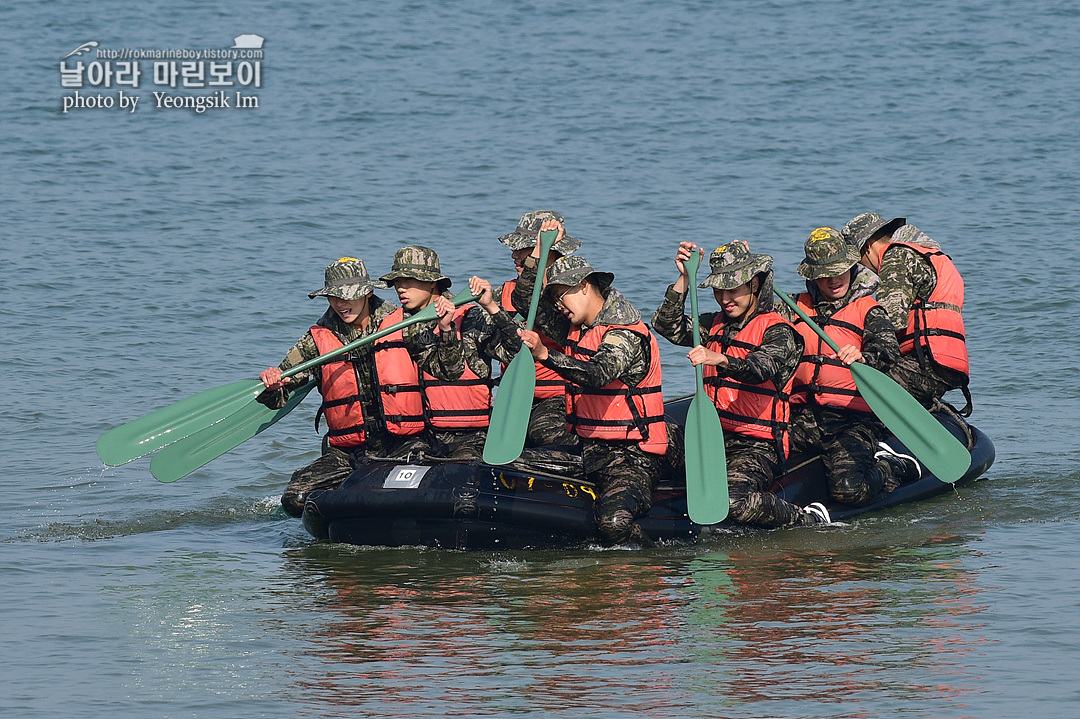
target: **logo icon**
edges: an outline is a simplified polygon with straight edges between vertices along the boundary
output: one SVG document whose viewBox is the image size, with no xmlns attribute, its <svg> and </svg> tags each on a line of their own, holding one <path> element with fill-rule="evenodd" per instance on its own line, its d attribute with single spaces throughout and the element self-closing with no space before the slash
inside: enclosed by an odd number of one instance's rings
<svg viewBox="0 0 1080 719">
<path fill-rule="evenodd" d="M 264 37 L 254 34 L 244 34 L 234 38 L 234 42 L 233 49 L 262 49 L 264 41 Z"/>
<path fill-rule="evenodd" d="M 62 59 L 66 59 L 72 56 L 78 56 L 91 51 L 92 48 L 98 47 L 99 43 L 95 41 L 89 41 L 81 45 Z"/>
</svg>

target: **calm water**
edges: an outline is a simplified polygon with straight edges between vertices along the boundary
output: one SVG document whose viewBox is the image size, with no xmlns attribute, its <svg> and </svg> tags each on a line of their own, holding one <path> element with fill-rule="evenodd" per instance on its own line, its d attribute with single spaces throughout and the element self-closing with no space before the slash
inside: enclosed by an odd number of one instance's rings
<svg viewBox="0 0 1080 719">
<path fill-rule="evenodd" d="M 1077 535 L 1080 531 L 1076 305 L 1080 9 L 1071 3 L 915 2 L 872 8 L 860 2 L 596 3 L 136 3 L 5 3 L 0 69 L 1 383 L 0 522 L 0 714 L 20 717 L 451 716 L 879 717 L 1075 717 L 1080 709 Z M 93 454 L 96 437 L 119 422 L 273 364 L 322 310 L 307 298 L 329 260 L 356 253 L 382 273 L 396 248 L 412 242 L 435 246 L 458 287 L 470 273 L 501 281 L 513 268 L 496 237 L 512 229 L 523 210 L 557 208 L 596 266 L 615 271 L 619 287 L 649 313 L 676 272 L 669 258 L 681 238 L 712 246 L 736 236 L 775 256 L 781 287 L 798 289 L 795 267 L 807 232 L 869 210 L 904 215 L 946 246 L 966 278 L 976 423 L 994 438 L 999 454 L 989 480 L 937 500 L 825 530 L 792 530 L 691 547 L 558 553 L 473 554 L 318 545 L 274 507 L 291 471 L 317 455 L 313 404 L 188 478 L 167 486 L 151 479 L 146 460 L 106 470 Z M 143 61 L 137 112 L 90 108 L 63 113 L 58 59 L 91 39 L 104 48 L 223 48 L 244 32 L 266 37 L 258 110 L 155 110 L 151 61 Z M 680 352 L 665 347 L 666 385 L 674 395 L 693 386 Z"/>
</svg>

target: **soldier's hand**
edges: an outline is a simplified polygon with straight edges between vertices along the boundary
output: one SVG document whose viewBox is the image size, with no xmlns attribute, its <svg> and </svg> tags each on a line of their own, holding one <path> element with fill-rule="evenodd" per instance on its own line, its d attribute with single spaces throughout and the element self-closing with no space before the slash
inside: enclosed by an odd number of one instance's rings
<svg viewBox="0 0 1080 719">
<path fill-rule="evenodd" d="M 282 378 L 282 373 L 281 369 L 276 367 L 271 367 L 261 372 L 259 378 L 269 390 L 276 390 L 281 388 L 292 381 L 292 377 Z"/>
<path fill-rule="evenodd" d="M 691 258 L 691 253 L 695 250 L 699 251 L 699 256 L 703 258 L 703 249 L 699 248 L 695 243 L 689 242 L 680 242 L 674 262 L 680 274 L 688 277 L 688 272 L 684 263 Z"/>
<path fill-rule="evenodd" d="M 543 345 L 538 334 L 532 330 L 519 329 L 518 334 L 521 339 L 523 344 L 528 347 L 535 360 L 540 361 L 547 359 L 548 355 L 548 351 L 547 346 Z"/>
<path fill-rule="evenodd" d="M 440 332 L 444 333 L 450 331 L 453 324 L 453 320 L 455 308 L 452 301 L 440 295 L 435 298 L 434 302 L 438 319 L 438 325 Z"/>
<path fill-rule="evenodd" d="M 728 359 L 726 355 L 708 349 L 702 345 L 698 345 L 689 351 L 687 355 L 694 367 L 702 364 L 711 366 L 726 367 L 728 364 Z"/>
<path fill-rule="evenodd" d="M 674 291 L 680 293 L 685 293 L 692 289 L 688 272 L 684 263 L 691 258 L 691 254 L 695 250 L 699 252 L 699 256 L 703 257 L 703 249 L 699 248 L 695 243 L 689 242 L 680 242 L 674 261 L 679 272 L 679 276 L 674 284 Z"/>
<path fill-rule="evenodd" d="M 557 244 L 565 235 L 563 224 L 557 220 L 553 219 L 548 219 L 543 221 L 537 236 L 537 242 L 533 249 L 532 256 L 538 260 L 540 259 L 540 252 L 541 248 L 540 241 L 540 233 L 551 230 L 557 230 L 557 236 L 554 244 Z"/>
<path fill-rule="evenodd" d="M 470 291 L 478 297 L 477 303 L 491 314 L 497 314 L 499 310 L 499 305 L 494 300 L 492 289 L 489 282 L 477 276 L 472 276 L 469 280 Z"/>
<path fill-rule="evenodd" d="M 865 360 L 859 349 L 852 345 L 847 345 L 840 348 L 837 356 L 843 364 L 848 366 L 855 362 L 860 362 L 865 363 Z"/>
</svg>

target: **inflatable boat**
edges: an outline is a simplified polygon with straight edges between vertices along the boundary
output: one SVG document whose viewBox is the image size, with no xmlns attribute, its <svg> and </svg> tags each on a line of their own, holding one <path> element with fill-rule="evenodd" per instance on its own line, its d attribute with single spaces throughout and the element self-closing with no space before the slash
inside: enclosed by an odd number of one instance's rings
<svg viewBox="0 0 1080 719">
<path fill-rule="evenodd" d="M 358 545 L 399 546 L 424 546 L 468 550 L 577 547 L 600 543 L 600 535 L 592 517 L 592 505 L 597 493 L 594 485 L 580 477 L 580 465 L 526 450 L 526 457 L 508 465 L 492 466 L 481 462 L 429 461 L 413 464 L 373 459 L 357 468 L 337 489 L 314 491 L 306 501 L 302 521 L 307 531 L 318 539 Z M 828 499 L 823 464 L 817 456 L 794 456 L 787 461 L 787 472 L 775 482 L 771 491 L 800 507 L 815 501 L 826 504 L 835 522 L 953 491 L 951 486 L 926 473 L 868 505 L 858 508 L 841 505 Z M 653 493 L 653 507 L 639 522 L 651 539 L 662 542 L 690 542 L 733 529 L 730 520 L 714 525 L 696 525 L 687 516 L 685 479 L 677 467 L 668 467 Z M 971 451 L 971 466 L 955 486 L 971 483 L 984 474 L 994 461 L 996 451 L 988 436 L 949 413 L 934 416 Z M 691 398 L 679 398 L 666 404 L 666 419 L 682 426 Z M 899 452 L 906 449 L 892 438 L 888 443 Z"/>
</svg>

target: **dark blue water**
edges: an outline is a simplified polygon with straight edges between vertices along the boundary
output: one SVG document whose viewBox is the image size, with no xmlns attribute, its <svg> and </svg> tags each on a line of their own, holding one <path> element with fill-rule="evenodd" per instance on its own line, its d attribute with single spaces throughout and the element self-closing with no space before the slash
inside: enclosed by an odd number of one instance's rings
<svg viewBox="0 0 1080 719">
<path fill-rule="evenodd" d="M 1076 341 L 1080 51 L 1080 10 L 1067 3 L 483 3 L 125 3 L 10 3 L 0 8 L 6 43 L 0 51 L 0 338 L 0 458 L 1 714 L 24 717 L 487 716 L 535 712 L 553 716 L 1074 717 L 1080 704 L 1077 535 L 1080 528 L 1080 397 Z M 806 233 L 868 210 L 906 217 L 944 245 L 965 277 L 976 424 L 994 438 L 999 457 L 987 480 L 934 501 L 827 529 L 768 533 L 707 545 L 638 551 L 482 554 L 321 546 L 274 507 L 291 471 L 317 456 L 312 405 L 180 482 L 161 486 L 143 461 L 105 470 L 94 454 L 95 439 L 108 428 L 206 388 L 253 376 L 280 356 L 323 310 L 307 298 L 329 260 L 357 254 L 380 274 L 402 244 L 435 246 L 457 287 L 472 273 L 499 282 L 513 271 L 499 237 L 527 210 L 560 210 L 587 257 L 648 313 L 676 274 L 670 259 L 679 239 L 715 246 L 736 236 L 775 256 L 779 286 L 794 290 Z M 88 40 L 107 48 L 225 48 L 244 32 L 266 37 L 258 109 L 155 109 L 150 61 L 144 61 L 138 109 L 63 109 L 58 60 Z M 692 375 L 677 350 L 665 346 L 665 385 L 672 395 L 692 389 Z"/>
</svg>

